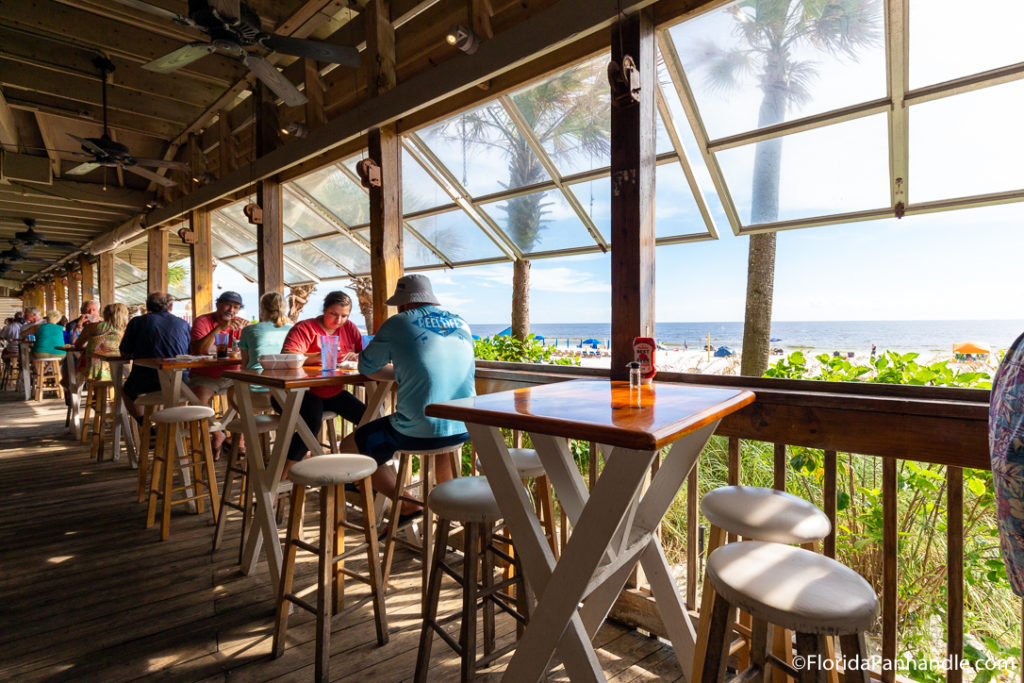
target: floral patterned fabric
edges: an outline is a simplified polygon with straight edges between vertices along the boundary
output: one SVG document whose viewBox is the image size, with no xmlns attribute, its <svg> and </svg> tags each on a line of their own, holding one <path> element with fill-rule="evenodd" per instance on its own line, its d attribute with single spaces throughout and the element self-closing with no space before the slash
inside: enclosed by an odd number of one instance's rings
<svg viewBox="0 0 1024 683">
<path fill-rule="evenodd" d="M 997 372 L 992 389 L 989 416 L 989 442 L 995 494 L 998 505 L 998 521 L 1001 548 L 1007 572 L 1013 591 L 1019 596 L 1024 596 L 1024 333 L 1011 346 Z"/>
<path fill-rule="evenodd" d="M 79 370 L 82 375 L 82 379 L 101 380 L 111 380 L 111 375 L 108 363 L 95 355 L 98 352 L 119 353 L 119 344 L 123 333 L 105 322 L 100 322 L 95 334 L 86 342 L 85 353 L 81 355 L 79 360 L 80 364 Z"/>
</svg>

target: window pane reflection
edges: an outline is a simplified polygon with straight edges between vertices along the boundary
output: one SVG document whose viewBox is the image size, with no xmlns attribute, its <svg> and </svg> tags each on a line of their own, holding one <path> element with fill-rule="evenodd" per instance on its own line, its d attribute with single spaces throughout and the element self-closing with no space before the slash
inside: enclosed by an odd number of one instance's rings
<svg viewBox="0 0 1024 683">
<path fill-rule="evenodd" d="M 369 199 L 367 193 L 335 166 L 331 165 L 314 173 L 292 181 L 330 211 L 347 225 L 369 222 Z M 291 202 L 285 202 L 286 206 Z"/>
<path fill-rule="evenodd" d="M 525 253 L 532 253 L 594 245 L 594 240 L 559 190 L 551 190 L 489 203 L 483 207 L 510 239 Z"/>
<path fill-rule="evenodd" d="M 442 252 L 453 262 L 476 260 L 501 256 L 503 252 L 461 209 L 410 221 L 410 225 Z"/>
</svg>

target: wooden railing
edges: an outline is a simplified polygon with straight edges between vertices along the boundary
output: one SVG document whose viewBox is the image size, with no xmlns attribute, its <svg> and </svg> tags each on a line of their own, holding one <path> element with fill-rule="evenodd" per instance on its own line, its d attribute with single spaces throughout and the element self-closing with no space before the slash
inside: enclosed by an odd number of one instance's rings
<svg viewBox="0 0 1024 683">
<path fill-rule="evenodd" d="M 947 510 L 947 598 L 946 651 L 952 661 L 962 661 L 964 608 L 963 505 L 963 468 L 989 469 L 987 427 L 989 394 L 988 390 L 720 376 L 661 373 L 658 381 L 747 388 L 756 392 L 756 402 L 722 420 L 716 434 L 728 438 L 728 482 L 735 485 L 743 480 L 740 464 L 741 439 L 774 444 L 774 487 L 785 489 L 787 466 L 787 446 L 803 446 L 824 450 L 823 509 L 833 523 L 833 531 L 823 544 L 823 553 L 835 557 L 837 452 L 879 457 L 882 461 L 883 538 L 882 567 L 881 656 L 891 664 L 882 667 L 882 681 L 896 680 L 897 635 L 897 565 L 898 555 L 897 498 L 897 459 L 945 465 Z M 584 377 L 607 377 L 607 370 L 559 366 L 478 362 L 478 391 L 485 392 Z M 692 473 L 687 488 L 686 603 L 691 610 L 695 609 L 698 578 L 697 537 L 697 472 Z M 665 632 L 650 601 L 642 589 L 626 590 L 613 612 L 615 617 L 659 635 Z M 948 672 L 948 681 L 962 681 L 962 670 L 956 667 Z"/>
</svg>

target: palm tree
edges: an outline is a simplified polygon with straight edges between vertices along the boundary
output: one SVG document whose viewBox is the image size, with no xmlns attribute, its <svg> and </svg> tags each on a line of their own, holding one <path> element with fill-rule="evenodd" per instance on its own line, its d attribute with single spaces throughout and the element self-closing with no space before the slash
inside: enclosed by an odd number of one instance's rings
<svg viewBox="0 0 1024 683">
<path fill-rule="evenodd" d="M 610 122 L 607 87 L 602 63 L 596 61 L 565 71 L 512 97 L 513 102 L 541 144 L 557 163 L 562 158 L 577 154 L 606 155 L 609 149 Z M 508 181 L 501 184 L 507 188 L 523 187 L 545 180 L 546 172 L 524 136 L 507 112 L 495 103 L 450 121 L 441 131 L 449 140 L 458 141 L 469 147 L 476 145 L 496 147 L 507 157 Z M 548 203 L 543 201 L 543 192 L 509 199 L 498 208 L 506 214 L 508 232 L 521 251 L 528 253 L 533 250 L 545 226 L 544 216 Z M 529 290 L 530 260 L 518 257 L 514 262 L 511 334 L 524 340 L 529 334 Z"/>
<path fill-rule="evenodd" d="M 859 48 L 875 44 L 880 38 L 879 1 L 871 0 L 747 0 L 729 7 L 736 22 L 735 31 L 743 38 L 744 46 L 734 49 L 724 50 L 712 45 L 705 48 L 702 60 L 707 67 L 707 83 L 713 88 L 728 89 L 736 85 L 741 71 L 754 72 L 762 97 L 757 126 L 764 127 L 784 121 L 788 106 L 805 102 L 811 97 L 810 85 L 817 75 L 815 63 L 795 59 L 793 53 L 801 43 L 808 43 L 820 50 L 857 60 Z M 741 375 L 761 376 L 768 364 L 776 243 L 776 234 L 772 232 L 750 235 L 748 260 L 748 275 L 742 356 Z M 751 224 L 777 221 L 782 150 L 782 138 L 774 138 L 756 143 L 752 187 Z"/>
</svg>

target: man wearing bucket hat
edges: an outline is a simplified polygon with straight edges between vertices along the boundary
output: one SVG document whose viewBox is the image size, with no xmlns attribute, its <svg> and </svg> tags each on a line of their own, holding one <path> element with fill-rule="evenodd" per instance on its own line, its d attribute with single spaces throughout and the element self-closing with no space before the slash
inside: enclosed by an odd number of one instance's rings
<svg viewBox="0 0 1024 683">
<path fill-rule="evenodd" d="M 223 291 L 218 298 L 214 311 L 197 317 L 193 323 L 191 334 L 190 351 L 196 355 L 209 355 L 214 347 L 216 336 L 219 332 L 228 334 L 232 342 L 238 340 L 246 321 L 237 315 L 243 303 L 239 293 L 232 291 Z M 199 401 L 208 406 L 216 394 L 226 393 L 232 387 L 232 382 L 220 376 L 226 370 L 237 370 L 241 366 L 230 366 L 211 368 L 194 368 L 190 371 L 189 384 Z M 223 431 L 212 434 L 214 452 L 219 449 L 225 438 Z"/>
<path fill-rule="evenodd" d="M 359 452 L 373 457 L 380 466 L 389 461 L 397 450 L 430 450 L 460 443 L 469 439 L 464 423 L 424 416 L 424 408 L 432 403 L 475 395 L 475 367 L 473 341 L 469 326 L 462 318 L 440 307 L 427 276 L 414 274 L 401 277 L 386 305 L 398 307 L 399 313 L 385 321 L 359 357 L 359 373 L 390 378 L 392 370 L 397 386 L 396 413 L 368 423 L 356 430 L 354 437 Z M 395 473 L 390 467 L 380 467 L 372 477 L 374 488 L 386 494 L 394 493 Z M 442 465 L 439 459 L 437 477 L 439 482 L 453 477 L 446 460 Z M 401 512 L 405 516 L 415 513 L 417 508 L 407 503 Z"/>
</svg>

